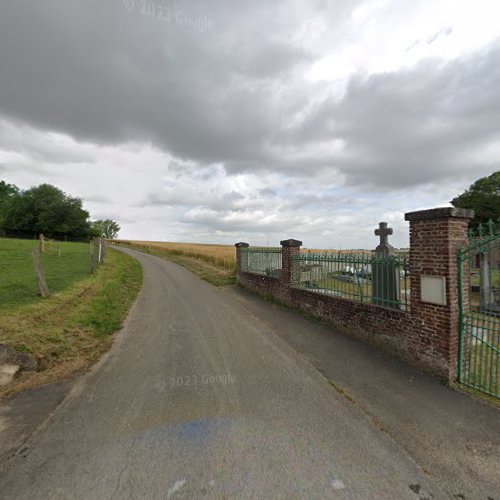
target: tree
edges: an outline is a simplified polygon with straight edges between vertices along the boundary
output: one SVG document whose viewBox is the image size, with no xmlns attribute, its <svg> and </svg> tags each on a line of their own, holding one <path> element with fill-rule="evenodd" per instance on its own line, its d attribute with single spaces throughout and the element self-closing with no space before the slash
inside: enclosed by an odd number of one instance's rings
<svg viewBox="0 0 500 500">
<path fill-rule="evenodd" d="M 59 189 L 48 184 L 43 184 L 25 191 L 11 191 L 7 199 L 2 205 L 2 221 L 3 229 L 9 232 L 43 234 L 50 237 L 68 236 L 77 239 L 87 237 L 90 227 L 88 219 L 90 214 L 83 209 L 81 199 L 69 196 Z M 9 191 L 3 183 L 1 187 L 3 191 Z"/>
<path fill-rule="evenodd" d="M 117 222 L 110 219 L 104 220 L 99 220 L 92 223 L 92 228 L 97 234 L 97 236 L 103 237 L 107 239 L 114 239 L 117 237 L 118 233 L 121 229 Z"/>
<path fill-rule="evenodd" d="M 5 199 L 9 197 L 19 193 L 19 189 L 16 185 L 9 184 L 4 181 L 0 181 L 0 203 Z"/>
<path fill-rule="evenodd" d="M 4 215 L 8 204 L 11 199 L 19 194 L 19 190 L 16 185 L 9 184 L 4 181 L 0 181 L 0 230 L 4 230 L 4 221 L 5 217 Z"/>
<path fill-rule="evenodd" d="M 451 203 L 458 208 L 473 209 L 475 213 L 475 217 L 471 225 L 476 226 L 480 223 L 485 223 L 491 219 L 495 221 L 500 220 L 500 170 L 486 177 L 480 178 L 463 193 L 452 200 Z"/>
</svg>

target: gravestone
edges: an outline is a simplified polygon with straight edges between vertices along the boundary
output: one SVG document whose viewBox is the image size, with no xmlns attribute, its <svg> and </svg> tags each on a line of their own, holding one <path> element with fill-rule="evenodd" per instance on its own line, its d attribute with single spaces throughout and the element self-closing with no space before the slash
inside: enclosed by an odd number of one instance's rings
<svg viewBox="0 0 500 500">
<path fill-rule="evenodd" d="M 379 222 L 379 228 L 375 230 L 375 235 L 380 237 L 380 243 L 375 249 L 372 261 L 372 304 L 398 309 L 400 308 L 400 280 L 399 267 L 394 256 L 395 249 L 388 243 L 388 236 L 393 234 L 393 229 L 388 227 L 387 222 Z"/>
<path fill-rule="evenodd" d="M 388 228 L 388 224 L 385 222 L 379 222 L 379 228 L 374 231 L 375 235 L 380 237 L 380 241 L 379 245 L 375 248 L 375 254 L 380 256 L 383 255 L 390 255 L 394 254 L 394 248 L 389 244 L 388 240 L 388 236 L 393 234 L 393 228 Z"/>
</svg>

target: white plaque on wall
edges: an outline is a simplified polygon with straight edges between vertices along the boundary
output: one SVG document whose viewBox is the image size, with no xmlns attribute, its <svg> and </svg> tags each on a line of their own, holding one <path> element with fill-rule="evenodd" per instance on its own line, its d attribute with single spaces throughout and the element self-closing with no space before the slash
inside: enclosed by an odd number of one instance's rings
<svg viewBox="0 0 500 500">
<path fill-rule="evenodd" d="M 446 281 L 445 277 L 437 276 L 421 275 L 421 301 L 424 302 L 440 305 L 446 305 Z"/>
</svg>

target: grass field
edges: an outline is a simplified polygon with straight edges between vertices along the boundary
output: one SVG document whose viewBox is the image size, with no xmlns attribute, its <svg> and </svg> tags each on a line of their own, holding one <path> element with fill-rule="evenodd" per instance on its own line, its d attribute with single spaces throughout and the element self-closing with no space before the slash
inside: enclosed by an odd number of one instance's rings
<svg viewBox="0 0 500 500">
<path fill-rule="evenodd" d="M 5 396 L 21 389 L 54 381 L 75 371 L 89 367 L 110 347 L 113 333 L 119 329 L 142 284 L 142 271 L 138 261 L 113 249 L 108 250 L 105 264 L 99 267 L 94 275 L 90 275 L 89 244 L 61 243 L 61 254 L 45 255 L 43 260 L 51 296 L 44 300 L 37 295 L 36 280 L 30 259 L 30 251 L 34 242 L 19 240 L 0 239 L 0 264 L 4 278 L 8 275 L 10 282 L 3 278 L 0 294 L 0 343 L 9 345 L 20 351 L 30 352 L 45 361 L 47 370 L 32 374 L 24 374 L 12 384 L 0 389 L 0 396 Z"/>
<path fill-rule="evenodd" d="M 223 286 L 230 285 L 235 283 L 236 264 L 235 247 L 228 245 L 202 244 L 183 243 L 121 240 L 116 243 L 154 255 L 162 257 L 177 263 L 185 267 L 205 280 L 216 286 Z"/>
<path fill-rule="evenodd" d="M 0 310 L 6 307 L 10 308 L 16 304 L 20 305 L 40 300 L 31 252 L 33 248 L 38 248 L 38 242 L 33 240 L 0 239 Z M 90 275 L 90 262 L 89 245 L 84 243 L 68 243 L 62 242 L 51 246 L 41 257 L 47 283 L 51 293 L 57 293 L 65 289 L 72 284 Z"/>
</svg>

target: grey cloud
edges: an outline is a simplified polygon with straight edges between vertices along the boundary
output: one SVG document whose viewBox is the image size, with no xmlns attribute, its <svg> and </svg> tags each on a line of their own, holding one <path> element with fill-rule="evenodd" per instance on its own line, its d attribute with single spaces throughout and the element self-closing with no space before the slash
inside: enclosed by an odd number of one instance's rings
<svg viewBox="0 0 500 500">
<path fill-rule="evenodd" d="M 153 192 L 148 194 L 141 202 L 137 204 L 137 207 L 159 206 L 182 207 L 201 207 L 205 209 L 220 211 L 234 210 L 238 210 L 238 202 L 242 202 L 246 199 L 244 195 L 236 191 L 224 192 L 220 193 L 216 191 L 200 191 L 201 185 L 196 185 L 192 192 L 187 192 L 185 186 L 165 192 Z"/>
<path fill-rule="evenodd" d="M 273 197 L 277 195 L 276 191 L 270 188 L 264 188 L 259 191 L 259 194 L 264 197 Z"/>
<path fill-rule="evenodd" d="M 352 79 L 343 100 L 326 99 L 308 111 L 319 87 L 306 81 L 300 73 L 313 56 L 292 41 L 291 27 L 301 21 L 293 10 L 294 2 L 207 0 L 198 9 L 185 1 L 180 5 L 194 16 L 205 13 L 215 22 L 212 31 L 203 32 L 172 22 L 161 22 L 124 9 L 122 0 L 39 0 L 3 0 L 0 9 L 0 114 L 50 130 L 64 131 L 81 140 L 115 144 L 124 141 L 150 141 L 178 158 L 201 164 L 222 163 L 229 174 L 247 171 L 281 171 L 290 176 L 312 176 L 325 170 L 346 179 L 348 183 L 383 189 L 437 182 L 470 170 L 491 171 L 495 166 L 468 159 L 472 153 L 500 139 L 500 47 L 443 65 L 431 60 L 413 69 Z M 345 0 L 333 3 L 317 0 L 306 7 L 323 13 L 331 31 L 343 23 L 355 3 Z M 51 149 L 39 147 L 31 152 L 41 160 L 53 157 Z M 341 151 L 325 152 L 322 147 L 338 140 L 345 145 Z M 294 117 L 307 114 L 299 126 L 291 127 Z M 152 204 L 166 203 L 161 197 Z"/>
<path fill-rule="evenodd" d="M 311 165 L 331 167 L 345 173 L 350 184 L 392 188 L 436 182 L 477 168 L 478 173 L 491 171 L 495 165 L 470 160 L 470 155 L 500 140 L 500 43 L 491 50 L 444 64 L 434 61 L 426 61 L 412 69 L 399 72 L 373 75 L 368 78 L 356 77 L 351 80 L 345 96 L 340 102 L 330 99 L 318 104 L 296 130 L 290 131 L 286 141 L 310 144 L 339 140 L 345 143 L 344 153 L 310 159 Z"/>
<path fill-rule="evenodd" d="M 130 140 L 151 140 L 179 157 L 205 161 L 247 160 L 259 155 L 257 149 L 273 129 L 272 88 L 275 78 L 284 78 L 295 66 L 309 57 L 300 47 L 295 48 L 269 36 L 273 31 L 273 22 L 262 22 L 269 7 L 263 2 L 256 2 L 249 6 L 238 5 L 237 12 L 231 2 L 206 2 L 205 9 L 218 19 L 217 28 L 206 34 L 173 23 L 165 24 L 125 10 L 121 0 L 102 2 L 96 0 L 63 2 L 48 0 L 34 3 L 26 0 L 8 0 L 2 4 L 0 20 L 0 112 L 46 128 L 66 131 L 79 138 L 111 142 Z"/>
</svg>

